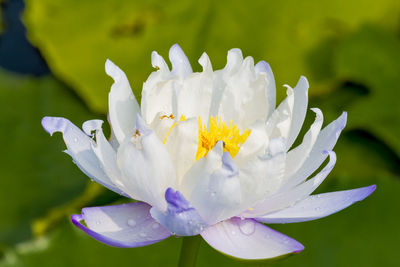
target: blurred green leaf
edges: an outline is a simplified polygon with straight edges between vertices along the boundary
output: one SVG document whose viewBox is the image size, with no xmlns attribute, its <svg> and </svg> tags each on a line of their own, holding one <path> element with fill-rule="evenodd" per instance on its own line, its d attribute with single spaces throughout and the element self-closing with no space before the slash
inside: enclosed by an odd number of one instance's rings
<svg viewBox="0 0 400 267">
<path fill-rule="evenodd" d="M 32 266 L 53 267 L 55 266 L 64 267 L 76 266 L 76 267 L 99 266 L 138 266 L 142 267 L 149 266 L 176 266 L 178 261 L 181 239 L 173 237 L 158 243 L 149 246 L 137 248 L 116 248 L 105 245 L 91 238 L 76 228 L 69 222 L 65 222 L 53 233 L 45 239 L 39 239 L 38 241 L 20 245 L 15 251 L 10 251 L 6 254 L 5 259 L 0 265 L 1 267 L 12 266 Z"/>
<path fill-rule="evenodd" d="M 337 55 L 335 58 L 335 67 L 339 78 L 356 82 L 366 86 L 369 90 L 368 94 L 359 97 L 347 107 L 349 114 L 349 127 L 365 129 L 394 149 L 400 157 L 400 106 L 398 103 L 398 99 L 400 87 L 400 39 L 393 34 L 374 26 L 366 26 L 350 36 L 339 45 Z"/>
<path fill-rule="evenodd" d="M 312 88 L 319 88 L 310 92 L 314 94 L 331 88 L 328 62 L 332 46 L 320 47 L 321 43 L 340 38 L 366 22 L 374 22 L 391 29 L 397 27 L 397 11 L 400 4 L 398 0 L 386 0 L 378 2 L 373 0 L 337 1 L 249 1 L 186 1 L 146 1 L 106 0 L 93 2 L 72 0 L 61 1 L 43 0 L 27 0 L 26 4 L 25 21 L 30 39 L 41 51 L 54 74 L 72 86 L 91 108 L 104 113 L 107 109 L 107 96 L 110 82 L 104 73 L 104 63 L 106 58 L 110 58 L 126 72 L 132 83 L 136 96 L 140 96 L 141 86 L 151 71 L 150 54 L 153 49 L 166 56 L 169 47 L 174 43 L 179 43 L 186 52 L 195 68 L 200 69 L 195 63 L 203 51 L 207 51 L 216 69 L 225 65 L 227 50 L 233 47 L 241 47 L 245 55 L 253 55 L 257 61 L 264 59 L 269 61 L 277 78 L 278 88 L 284 83 L 294 85 L 302 74 L 310 78 Z M 278 94 L 283 95 L 285 90 L 281 89 Z M 310 60 L 309 53 L 314 53 Z"/>
<path fill-rule="evenodd" d="M 1 174 L 0 185 L 0 209 L 2 213 L 0 224 L 0 244 L 5 245 L 15 244 L 32 236 L 30 225 L 33 219 L 44 215 L 48 209 L 63 204 L 77 196 L 83 189 L 88 180 L 73 163 L 69 156 L 61 152 L 65 147 L 61 136 L 57 134 L 51 138 L 49 134 L 44 131 L 41 125 L 41 120 L 44 115 L 65 116 L 76 122 L 82 122 L 90 116 L 88 111 L 66 87 L 52 77 L 34 78 L 15 75 L 0 71 L 0 105 L 1 109 L 0 122 L 1 127 L 0 138 L 3 142 L 0 163 Z"/>
</svg>

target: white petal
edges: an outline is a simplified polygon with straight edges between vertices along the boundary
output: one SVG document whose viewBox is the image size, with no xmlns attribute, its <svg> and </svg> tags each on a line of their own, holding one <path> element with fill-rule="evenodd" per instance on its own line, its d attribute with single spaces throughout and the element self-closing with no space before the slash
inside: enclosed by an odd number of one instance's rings
<svg viewBox="0 0 400 267">
<path fill-rule="evenodd" d="M 179 184 L 185 174 L 196 161 L 196 152 L 198 148 L 198 122 L 197 118 L 191 118 L 184 121 L 177 122 L 175 127 L 169 132 L 163 140 L 165 140 L 165 147 L 169 153 L 175 168 Z"/>
<path fill-rule="evenodd" d="M 272 70 L 270 66 L 267 62 L 263 61 L 259 61 L 255 66 L 255 71 L 257 75 L 261 75 L 265 73 L 267 81 L 266 92 L 266 96 L 268 103 L 269 110 L 268 113 L 268 117 L 272 114 L 275 109 L 276 103 L 276 86 L 274 76 Z"/>
<path fill-rule="evenodd" d="M 288 96 L 286 98 L 279 106 L 274 112 L 269 119 L 267 123 L 267 129 L 268 135 L 272 138 L 283 137 L 286 141 L 286 146 L 288 151 L 295 140 L 299 132 L 304 121 L 305 116 L 307 107 L 308 95 L 308 83 L 305 77 L 302 76 L 299 81 L 294 90 L 287 86 L 288 91 L 287 92 Z"/>
<path fill-rule="evenodd" d="M 259 119 L 266 119 L 269 110 L 268 103 L 266 96 L 266 88 L 268 83 L 265 77 L 261 75 L 257 76 L 254 69 L 254 63 L 253 58 L 247 57 L 235 75 L 229 76 L 225 78 L 225 86 L 222 97 L 218 115 L 225 121 L 232 121 L 239 124 L 239 126 L 244 128 L 249 126 Z"/>
<path fill-rule="evenodd" d="M 285 173 L 285 177 L 289 177 L 295 173 L 302 165 L 307 158 L 313 147 L 315 143 L 320 132 L 321 127 L 323 122 L 323 115 L 321 111 L 316 108 L 310 109 L 316 113 L 316 117 L 314 122 L 308 131 L 305 135 L 301 144 L 287 153 L 286 166 Z"/>
<path fill-rule="evenodd" d="M 275 192 L 280 187 L 285 167 L 285 158 L 286 156 L 284 142 L 282 139 L 272 139 L 269 146 L 267 153 L 261 156 L 258 156 L 248 162 L 245 166 L 241 168 L 239 176 L 242 194 L 242 210 L 252 207 L 256 203 L 264 199 L 269 195 Z"/>
<path fill-rule="evenodd" d="M 362 200 L 371 194 L 376 188 L 375 184 L 371 186 L 350 190 L 340 191 L 313 195 L 297 203 L 293 206 L 287 208 L 261 217 L 255 218 L 259 221 L 265 223 L 288 223 L 301 222 L 313 220 L 328 216 L 341 210 L 357 202 Z"/>
<path fill-rule="evenodd" d="M 206 229 L 201 235 L 207 243 L 219 251 L 230 256 L 237 258 L 249 260 L 258 260 L 272 258 L 291 253 L 297 253 L 303 250 L 304 248 L 300 243 L 262 224 L 258 223 L 253 220 L 249 219 L 232 218 L 232 219 L 225 221 L 219 223 Z"/>
<path fill-rule="evenodd" d="M 121 143 L 128 137 L 132 136 L 134 132 L 136 115 L 140 110 L 139 106 L 129 84 L 129 82 L 124 72 L 113 63 L 109 60 L 107 60 L 105 65 L 106 73 L 114 79 L 114 83 L 111 88 L 109 95 L 109 118 L 113 133 L 114 133 L 119 143 Z"/>
<path fill-rule="evenodd" d="M 204 173 L 195 186 L 190 197 L 190 202 L 196 209 L 200 215 L 207 223 L 211 225 L 223 220 L 227 219 L 239 213 L 240 211 L 241 196 L 240 187 L 240 182 L 238 176 L 239 170 L 233 161 L 228 151 L 222 155 L 222 160 L 220 168 L 216 169 L 211 173 Z"/>
<path fill-rule="evenodd" d="M 249 160 L 254 158 L 258 155 L 264 154 L 269 142 L 268 136 L 266 132 L 265 123 L 263 120 L 258 120 L 252 125 L 248 128 L 251 132 L 246 141 L 242 144 L 238 153 L 234 159 L 238 166 L 243 167 Z"/>
<path fill-rule="evenodd" d="M 241 65 L 242 65 L 243 59 L 242 51 L 240 49 L 236 48 L 228 51 L 227 59 L 227 63 L 224 69 L 224 72 L 228 75 L 232 75 L 232 74 L 237 72 Z"/>
<path fill-rule="evenodd" d="M 163 81 L 158 79 L 160 78 L 154 75 L 150 75 L 146 82 L 143 85 L 141 105 L 141 111 L 144 119 L 149 125 L 155 118 L 159 113 L 169 116 L 171 114 L 176 114 L 176 107 L 175 80 L 171 79 Z"/>
<path fill-rule="evenodd" d="M 175 82 L 175 86 L 177 98 L 177 110 L 176 117 L 179 118 L 183 115 L 188 118 L 201 116 L 204 120 L 209 118 L 209 114 L 211 105 L 211 100 L 213 92 L 213 73 L 210 60 L 209 60 L 208 56 L 204 53 L 199 61 L 203 66 L 203 72 L 199 73 L 194 73 L 188 76 L 183 80 L 178 80 Z"/>
<path fill-rule="evenodd" d="M 169 54 L 169 58 L 171 62 L 172 66 L 172 74 L 180 77 L 183 78 L 191 73 L 192 73 L 192 69 L 188 59 L 185 54 L 181 48 L 178 44 L 174 44 L 170 49 Z"/>
<path fill-rule="evenodd" d="M 166 209 L 167 205 L 164 196 L 166 189 L 170 187 L 177 188 L 176 176 L 173 164 L 167 151 L 162 143 L 151 129 L 146 126 L 144 121 L 138 115 L 137 120 L 137 126 L 138 134 L 132 140 L 128 140 L 121 145 L 118 151 L 117 158 L 118 164 L 122 172 L 121 182 L 124 184 L 128 194 L 137 199 L 145 202 L 153 206 L 162 211 Z"/>
<path fill-rule="evenodd" d="M 281 189 L 282 192 L 297 185 L 304 181 L 316 170 L 317 170 L 326 158 L 328 154 L 323 152 L 332 150 L 338 139 L 341 132 L 345 126 L 347 118 L 347 114 L 345 111 L 339 118 L 331 123 L 322 130 L 318 136 L 307 158 L 298 170 L 292 175 L 286 179 L 286 183 Z"/>
<path fill-rule="evenodd" d="M 124 185 L 121 181 L 121 172 L 118 166 L 117 161 L 117 156 L 116 152 L 109 142 L 106 140 L 100 125 L 100 127 L 96 129 L 96 144 L 92 144 L 92 149 L 98 158 L 102 165 L 104 171 L 110 179 L 114 185 L 116 185 L 121 191 L 126 192 L 127 190 Z M 126 193 L 124 195 L 128 196 Z"/>
<path fill-rule="evenodd" d="M 271 138 L 282 138 L 287 139 L 290 131 L 292 117 L 292 113 L 294 104 L 294 92 L 291 87 L 287 86 L 287 96 L 283 102 L 282 101 L 276 110 L 275 110 L 269 118 L 266 124 L 267 135 Z"/>
<path fill-rule="evenodd" d="M 326 166 L 316 175 L 311 179 L 287 191 L 277 193 L 269 196 L 261 202 L 256 205 L 250 209 L 241 214 L 241 216 L 250 218 L 259 217 L 271 212 L 278 211 L 282 209 L 286 208 L 304 199 L 310 195 L 323 181 L 327 176 L 333 168 L 336 162 L 336 157 L 335 152 L 331 151 L 326 153 L 330 155 L 330 160 Z"/>
<path fill-rule="evenodd" d="M 308 102 L 308 91 L 309 85 L 307 79 L 302 75 L 299 81 L 294 89 L 294 105 L 292 111 L 292 119 L 291 126 L 289 134 L 286 145 L 288 150 L 291 147 L 299 133 L 304 121 L 306 114 Z"/>
<path fill-rule="evenodd" d="M 188 171 L 181 182 L 180 186 L 180 190 L 185 197 L 191 202 L 192 202 L 190 197 L 193 192 L 195 187 L 203 177 L 211 176 L 214 171 L 221 168 L 222 164 L 223 145 L 221 140 L 213 148 L 213 149 L 207 153 L 206 157 L 203 157 L 196 161 L 193 165 Z"/>
<path fill-rule="evenodd" d="M 102 166 L 92 149 L 93 140 L 67 119 L 58 117 L 44 117 L 42 120 L 42 125 L 46 131 L 52 135 L 55 132 L 60 132 L 63 134 L 63 138 L 67 147 L 66 153 L 70 155 L 73 159 L 75 164 L 88 176 L 97 182 L 110 189 L 120 194 L 123 194 L 120 189 L 115 186 L 107 175 L 103 170 Z M 97 127 L 99 121 L 91 121 L 85 124 L 86 131 L 91 132 L 88 127 L 90 125 Z"/>
</svg>

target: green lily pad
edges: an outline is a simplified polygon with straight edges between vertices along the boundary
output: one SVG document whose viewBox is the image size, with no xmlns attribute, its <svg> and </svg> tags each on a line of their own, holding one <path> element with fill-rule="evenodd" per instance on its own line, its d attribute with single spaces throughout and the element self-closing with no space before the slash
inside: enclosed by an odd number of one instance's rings
<svg viewBox="0 0 400 267">
<path fill-rule="evenodd" d="M 35 78 L 20 76 L 0 71 L 0 105 L 2 109 L 0 120 L 1 129 L 0 138 L 3 142 L 0 163 L 1 174 L 0 183 L 0 209 L 2 213 L 0 223 L 0 245 L 10 245 L 32 237 L 31 224 L 35 217 L 42 216 L 51 208 L 65 203 L 78 196 L 83 190 L 88 180 L 72 162 L 69 156 L 61 152 L 65 147 L 62 138 L 58 135 L 52 138 L 43 129 L 40 122 L 43 116 L 47 115 L 60 116 L 65 116 L 78 123 L 90 118 L 90 114 L 87 110 L 66 87 L 52 77 Z"/>
<path fill-rule="evenodd" d="M 375 22 L 390 29 L 397 27 L 397 14 L 398 0 L 375 1 L 371 0 L 309 1 L 305 2 L 293 1 L 202 1 L 149 1 L 105 0 L 93 2 L 70 0 L 59 1 L 45 0 L 26 0 L 25 21 L 29 38 L 40 50 L 55 75 L 72 86 L 93 110 L 105 113 L 107 109 L 107 94 L 111 83 L 104 73 L 104 61 L 109 57 L 126 72 L 131 81 L 136 97 L 140 96 L 141 86 L 152 70 L 150 62 L 150 52 L 156 50 L 166 57 L 168 48 L 175 43 L 179 43 L 186 52 L 195 69 L 199 69 L 196 63 L 203 50 L 209 54 L 215 68 L 224 66 L 226 59 L 226 51 L 233 47 L 241 47 L 245 55 L 251 55 L 257 60 L 265 59 L 270 63 L 276 75 L 279 89 L 284 82 L 294 86 L 300 75 L 307 75 L 313 88 L 311 94 L 317 94 L 324 90 L 330 89 L 331 76 L 327 74 L 326 61 L 310 60 L 308 54 L 315 50 L 321 42 L 339 38 L 356 29 L 365 22 Z M 316 52 L 316 58 L 324 58 L 330 54 L 331 46 Z M 281 89 L 278 95 L 283 95 L 285 90 Z"/>
</svg>

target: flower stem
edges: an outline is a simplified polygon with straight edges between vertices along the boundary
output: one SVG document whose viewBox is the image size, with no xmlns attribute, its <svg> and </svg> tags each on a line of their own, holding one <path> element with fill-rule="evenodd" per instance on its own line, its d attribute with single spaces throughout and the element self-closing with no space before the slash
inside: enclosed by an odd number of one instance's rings
<svg viewBox="0 0 400 267">
<path fill-rule="evenodd" d="M 201 239 L 200 235 L 195 235 L 197 236 L 191 236 L 183 237 L 183 241 L 182 243 L 178 267 L 193 267 L 196 265 L 196 261 L 199 248 L 200 247 Z"/>
</svg>

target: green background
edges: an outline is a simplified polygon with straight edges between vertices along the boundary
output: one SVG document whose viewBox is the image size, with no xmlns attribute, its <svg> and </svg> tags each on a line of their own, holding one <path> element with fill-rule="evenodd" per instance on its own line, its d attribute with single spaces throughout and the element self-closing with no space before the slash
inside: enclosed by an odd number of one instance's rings
<svg viewBox="0 0 400 267">
<path fill-rule="evenodd" d="M 53 73 L 39 78 L 0 70 L 0 139 L 2 143 L 0 157 L 0 266 L 176 266 L 182 239 L 173 237 L 148 247 L 130 249 L 112 248 L 97 242 L 72 226 L 68 217 L 85 206 L 105 205 L 124 200 L 87 179 L 72 162 L 69 156 L 61 152 L 65 146 L 59 133 L 52 138 L 41 128 L 40 121 L 44 115 L 67 117 L 78 126 L 87 119 L 97 118 L 106 119 L 108 94 L 112 81 L 104 72 L 105 59 L 110 58 L 126 72 L 136 96 L 140 99 L 141 86 L 151 71 L 150 54 L 154 49 L 167 58 L 169 46 L 179 42 L 197 72 L 201 69 L 197 61 L 204 50 L 210 56 L 214 69 L 222 68 L 226 61 L 227 49 L 240 47 L 245 55 L 269 62 L 275 75 L 279 100 L 283 98 L 285 91 L 283 84 L 295 85 L 301 74 L 310 81 L 310 107 L 320 107 L 324 113 L 326 124 L 340 115 L 343 110 L 348 111 L 348 124 L 335 149 L 338 159 L 336 167 L 317 192 L 348 189 L 377 183 L 377 190 L 367 199 L 339 213 L 317 221 L 294 224 L 270 226 L 304 243 L 306 248 L 302 253 L 270 264 L 280 266 L 398 266 L 400 206 L 400 137 L 400 4 L 399 0 L 275 1 L 165 1 L 101 0 L 93 1 L 71 0 L 27 0 L 23 18 L 29 40 L 41 53 Z M 202 242 L 196 266 L 247 266 L 247 263 L 235 261 L 220 254 Z M 314 115 L 308 114 L 303 134 L 309 125 Z"/>
</svg>

